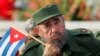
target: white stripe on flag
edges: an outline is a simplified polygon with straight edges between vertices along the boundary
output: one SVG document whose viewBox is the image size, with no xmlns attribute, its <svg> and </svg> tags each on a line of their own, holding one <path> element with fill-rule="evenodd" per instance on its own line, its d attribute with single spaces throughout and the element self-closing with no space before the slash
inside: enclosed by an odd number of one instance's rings
<svg viewBox="0 0 100 56">
<path fill-rule="evenodd" d="M 10 35 L 9 35 L 0 48 L 0 56 L 2 56 L 2 54 L 4 50 L 10 39 Z"/>
<path fill-rule="evenodd" d="M 9 49 L 7 55 L 5 56 L 11 56 L 12 53 L 14 49 L 17 45 L 19 42 L 18 40 L 17 42 L 13 43 Z"/>
</svg>

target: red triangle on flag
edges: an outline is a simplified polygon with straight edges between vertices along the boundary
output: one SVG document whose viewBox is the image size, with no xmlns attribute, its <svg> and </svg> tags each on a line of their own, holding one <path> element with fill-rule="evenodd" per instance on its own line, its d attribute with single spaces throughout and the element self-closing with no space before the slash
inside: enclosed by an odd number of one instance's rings
<svg viewBox="0 0 100 56">
<path fill-rule="evenodd" d="M 12 26 L 10 29 L 10 43 L 13 43 L 17 41 L 21 40 L 25 38 L 25 35 L 14 28 Z"/>
</svg>

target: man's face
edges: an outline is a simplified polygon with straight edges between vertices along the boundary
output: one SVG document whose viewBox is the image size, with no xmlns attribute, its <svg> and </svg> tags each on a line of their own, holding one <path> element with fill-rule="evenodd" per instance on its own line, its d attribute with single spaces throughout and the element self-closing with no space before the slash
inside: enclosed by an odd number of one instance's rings
<svg viewBox="0 0 100 56">
<path fill-rule="evenodd" d="M 61 16 L 57 16 L 50 18 L 52 19 L 46 20 L 46 21 L 42 23 L 37 26 L 38 30 L 38 32 L 39 36 L 43 38 L 46 42 L 50 42 L 51 43 L 57 40 L 61 40 L 63 37 L 65 29 L 65 26 L 63 17 L 60 15 Z"/>
</svg>

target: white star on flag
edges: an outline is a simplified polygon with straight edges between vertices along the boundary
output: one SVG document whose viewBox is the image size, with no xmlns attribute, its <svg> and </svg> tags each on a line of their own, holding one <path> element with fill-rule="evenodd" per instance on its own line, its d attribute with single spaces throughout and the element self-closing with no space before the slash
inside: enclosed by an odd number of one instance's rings
<svg viewBox="0 0 100 56">
<path fill-rule="evenodd" d="M 16 35 L 15 33 L 14 38 L 18 38 L 19 37 L 17 33 Z"/>
</svg>

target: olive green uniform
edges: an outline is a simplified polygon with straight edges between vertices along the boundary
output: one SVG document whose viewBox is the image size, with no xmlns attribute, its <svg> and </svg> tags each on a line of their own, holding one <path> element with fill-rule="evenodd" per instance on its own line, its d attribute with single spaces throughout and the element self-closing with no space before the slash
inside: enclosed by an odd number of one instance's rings
<svg viewBox="0 0 100 56">
<path fill-rule="evenodd" d="M 91 31 L 90 31 L 86 29 L 76 29 L 74 30 L 66 30 L 65 35 L 65 37 L 67 37 L 66 41 L 68 41 L 66 43 L 61 50 L 62 50 L 62 55 L 60 56 L 100 56 L 100 40 L 95 39 L 94 36 Z M 44 47 L 39 43 L 35 41 L 34 41 L 30 43 L 29 43 L 25 49 L 23 53 L 23 56 L 43 56 L 43 54 L 44 50 L 43 52 Z"/>
</svg>

